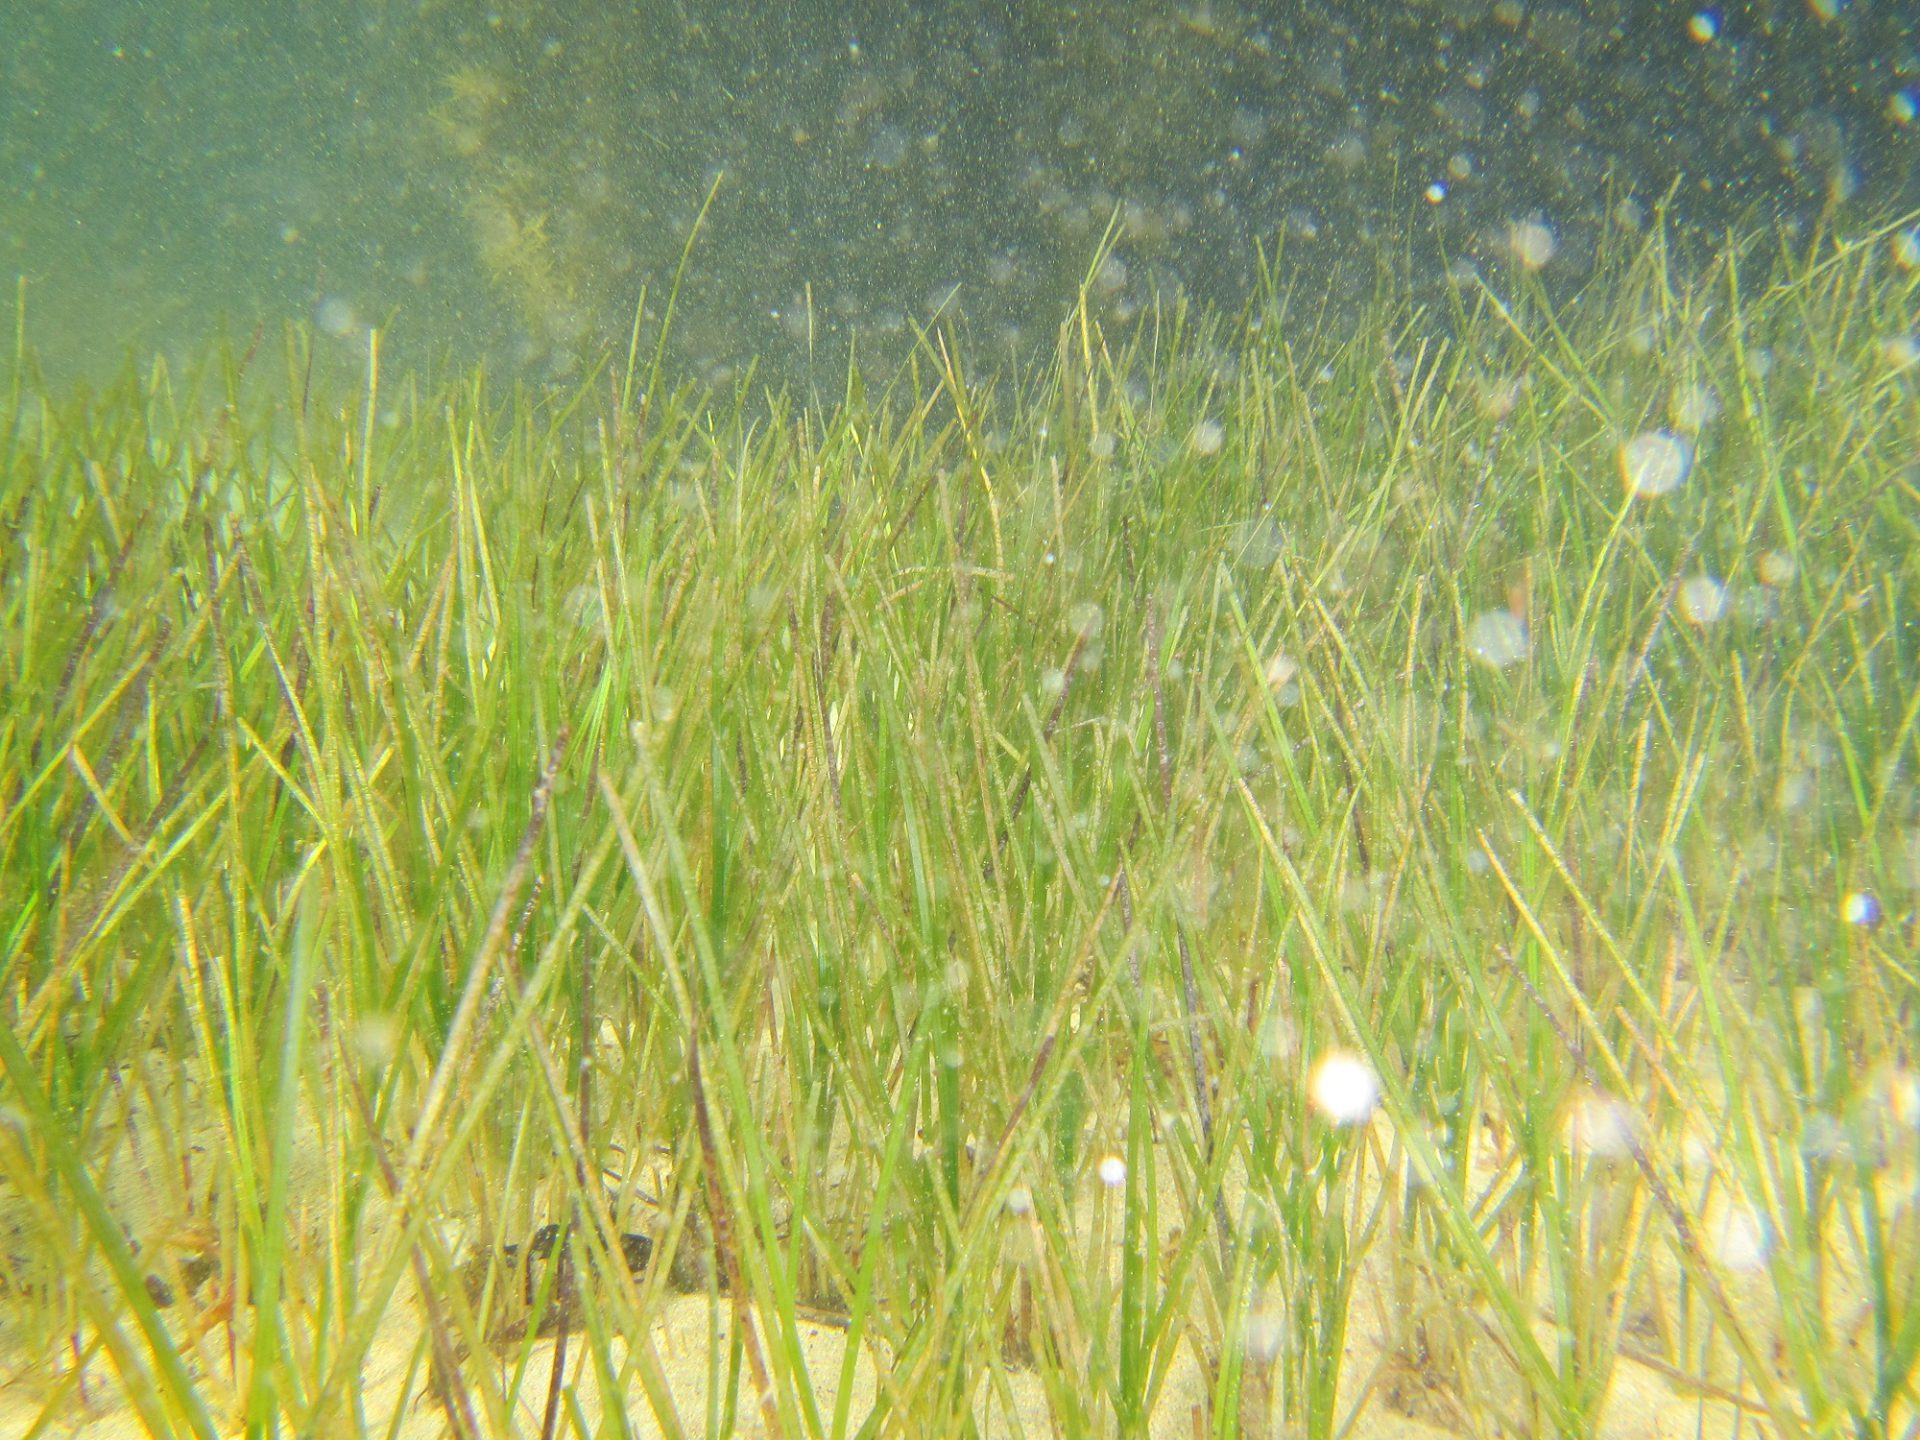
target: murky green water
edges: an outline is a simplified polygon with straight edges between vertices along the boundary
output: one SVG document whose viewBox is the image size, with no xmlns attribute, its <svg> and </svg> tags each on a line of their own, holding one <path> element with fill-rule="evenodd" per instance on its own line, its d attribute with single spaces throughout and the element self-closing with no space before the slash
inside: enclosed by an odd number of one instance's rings
<svg viewBox="0 0 1920 1440">
<path fill-rule="evenodd" d="M 403 363 L 490 361 L 546 377 L 624 342 L 643 285 L 658 303 L 710 179 L 724 176 L 678 320 L 682 359 L 718 380 L 758 358 L 770 373 L 836 383 L 849 349 L 893 357 L 934 313 L 957 315 L 980 354 L 1023 353 L 1051 334 L 1111 219 L 1121 240 L 1094 287 L 1118 317 L 1178 290 L 1234 305 L 1253 283 L 1262 251 L 1335 299 L 1370 292 L 1377 262 L 1436 280 L 1448 266 L 1509 264 L 1517 225 L 1549 278 L 1576 284 L 1607 223 L 1639 223 L 1670 196 L 1673 215 L 1708 236 L 1740 223 L 1805 229 L 1836 203 L 1881 214 L 1920 204 L 1920 13 L 1907 5 L 1813 0 L 1715 6 L 1462 0 L 1417 4 L 1059 3 L 982 4 L 648 3 L 630 7 L 392 3 L 274 5 L 7 0 L 0 8 L 0 272 L 27 279 L 30 340 L 56 372 L 100 372 L 133 351 L 192 351 L 211 333 L 305 321 L 357 356 L 370 325 Z"/>
</svg>

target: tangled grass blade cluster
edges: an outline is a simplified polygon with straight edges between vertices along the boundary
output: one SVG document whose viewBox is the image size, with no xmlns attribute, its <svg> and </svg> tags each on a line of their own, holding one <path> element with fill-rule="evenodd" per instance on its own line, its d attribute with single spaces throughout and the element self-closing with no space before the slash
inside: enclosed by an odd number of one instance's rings
<svg viewBox="0 0 1920 1440">
<path fill-rule="evenodd" d="M 834 405 L 673 390 L 617 368 L 564 395 L 369 381 L 333 406 L 305 392 L 303 342 L 225 357 L 189 378 L 155 366 L 95 395 L 49 394 L 17 353 L 0 432 L 0 1421 L 6 1433 L 597 1434 L 1358 1434 L 1416 1422 L 1457 1434 L 1909 1434 L 1920 1419 L 1920 1117 L 1914 908 L 1920 881 L 1920 374 L 1891 360 L 1920 299 L 1886 232 L 1805 252 L 1745 244 L 1680 277 L 1662 241 L 1618 239 L 1576 301 L 1465 286 L 1425 307 L 1389 289 L 1350 337 L 1272 284 L 1238 321 L 1166 307 L 1116 334 L 1082 305 L 1043 372 L 973 377 L 946 331 L 885 385 L 856 376 Z"/>
</svg>

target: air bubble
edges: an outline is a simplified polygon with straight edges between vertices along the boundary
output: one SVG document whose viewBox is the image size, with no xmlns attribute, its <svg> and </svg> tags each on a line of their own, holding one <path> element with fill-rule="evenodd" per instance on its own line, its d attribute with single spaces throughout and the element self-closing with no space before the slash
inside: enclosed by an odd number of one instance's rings
<svg viewBox="0 0 1920 1440">
<path fill-rule="evenodd" d="M 1815 792 L 1815 781 L 1809 773 L 1796 769 L 1784 775 L 1777 784 L 1775 792 L 1775 806 L 1782 811 L 1793 811 L 1803 808 L 1813 800 Z"/>
<path fill-rule="evenodd" d="M 314 310 L 315 325 L 324 333 L 335 338 L 346 338 L 361 327 L 354 307 L 350 301 L 338 295 L 330 295 L 319 301 Z"/>
<path fill-rule="evenodd" d="M 1258 1365 L 1268 1365 L 1276 1360 L 1284 1342 L 1286 1331 L 1285 1312 L 1280 1306 L 1263 1304 L 1260 1308 L 1249 1315 L 1246 1322 L 1245 1347 L 1248 1357 Z"/>
<path fill-rule="evenodd" d="M 1722 27 L 1722 18 L 1715 8 L 1708 8 L 1697 12 L 1691 16 L 1687 23 L 1686 29 L 1689 36 L 1695 43 L 1708 44 L 1718 38 Z"/>
<path fill-rule="evenodd" d="M 1628 1157 L 1632 1153 L 1634 1130 L 1634 1116 L 1619 1100 L 1594 1091 L 1579 1094 L 1569 1107 L 1564 1123 L 1563 1136 L 1569 1151 L 1580 1158 L 1619 1159 Z"/>
<path fill-rule="evenodd" d="M 383 1067 L 391 1062 L 398 1053 L 401 1036 L 400 1022 L 390 1014 L 381 1012 L 363 1015 L 354 1026 L 353 1033 L 355 1047 L 364 1063 L 374 1067 Z"/>
<path fill-rule="evenodd" d="M 1845 923 L 1859 928 L 1870 929 L 1877 928 L 1884 920 L 1884 911 L 1878 898 L 1869 891 L 1854 891 L 1847 894 L 1843 900 L 1842 913 Z"/>
<path fill-rule="evenodd" d="M 1670 397 L 1669 414 L 1673 427 L 1680 432 L 1697 433 L 1718 417 L 1721 408 L 1718 397 L 1711 387 L 1697 384 L 1677 386 Z"/>
<path fill-rule="evenodd" d="M 1476 661 L 1491 668 L 1504 668 L 1526 658 L 1531 648 L 1526 626 L 1506 609 L 1487 611 L 1476 617 L 1469 625 L 1466 638 L 1469 652 Z"/>
<path fill-rule="evenodd" d="M 1380 1095 L 1378 1078 L 1364 1058 L 1350 1051 L 1337 1050 L 1327 1054 L 1316 1066 L 1309 1081 L 1309 1098 L 1314 1108 L 1333 1125 L 1344 1127 L 1363 1124 L 1371 1118 Z"/>
<path fill-rule="evenodd" d="M 1757 1269 L 1764 1264 L 1772 1249 L 1772 1235 L 1766 1223 L 1749 1205 L 1739 1203 L 1731 1205 L 1709 1221 L 1707 1228 L 1711 1250 L 1721 1265 L 1734 1270 L 1749 1271 Z"/>
<path fill-rule="evenodd" d="M 1692 623 L 1703 627 L 1717 622 L 1725 617 L 1729 608 L 1729 599 L 1726 585 L 1710 575 L 1700 574 L 1689 578 L 1681 585 L 1678 598 L 1681 611 Z"/>
<path fill-rule="evenodd" d="M 1508 237 L 1509 250 L 1523 269 L 1533 272 L 1543 268 L 1553 257 L 1557 250 L 1557 237 L 1549 225 L 1537 218 L 1516 222 L 1510 226 Z"/>
<path fill-rule="evenodd" d="M 1689 476 L 1692 460 L 1692 447 L 1682 438 L 1666 430 L 1654 430 L 1638 434 L 1622 446 L 1619 459 L 1623 480 L 1629 493 L 1636 496 L 1649 497 L 1666 495 L 1680 488 Z"/>
<path fill-rule="evenodd" d="M 908 151 L 908 138 L 903 130 L 893 124 L 882 124 L 873 133 L 864 157 L 864 163 L 868 168 L 884 171 L 892 171 L 899 168 L 906 158 Z"/>
</svg>

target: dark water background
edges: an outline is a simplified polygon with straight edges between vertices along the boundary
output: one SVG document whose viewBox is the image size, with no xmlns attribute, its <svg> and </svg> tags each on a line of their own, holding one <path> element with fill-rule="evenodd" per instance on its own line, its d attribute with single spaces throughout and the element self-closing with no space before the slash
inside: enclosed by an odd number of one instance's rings
<svg viewBox="0 0 1920 1440">
<path fill-rule="evenodd" d="M 309 323 L 345 367 L 377 324 L 391 364 L 490 364 L 536 377 L 563 377 L 625 338 L 643 283 L 658 303 L 708 184 L 724 175 L 676 323 L 678 360 L 719 381 L 759 356 L 768 376 L 833 382 L 853 340 L 876 361 L 905 351 L 913 325 L 946 306 L 977 351 L 1018 355 L 1050 336 L 1113 215 L 1121 238 L 1094 291 L 1116 318 L 1175 291 L 1231 306 L 1248 293 L 1262 249 L 1335 303 L 1371 292 L 1379 263 L 1431 285 L 1451 266 L 1510 266 L 1516 224 L 1552 244 L 1542 279 L 1576 287 L 1608 227 L 1642 225 L 1659 204 L 1703 242 L 1730 226 L 1809 227 L 1920 207 L 1920 3 L 1765 0 L 1721 7 L 1600 0 L 1278 4 L 1030 0 L 1018 4 L 652 3 L 629 5 L 0 0 L 0 275 L 26 277 L 29 338 L 55 376 L 109 372 L 131 351 L 193 354 L 212 336 Z"/>
</svg>

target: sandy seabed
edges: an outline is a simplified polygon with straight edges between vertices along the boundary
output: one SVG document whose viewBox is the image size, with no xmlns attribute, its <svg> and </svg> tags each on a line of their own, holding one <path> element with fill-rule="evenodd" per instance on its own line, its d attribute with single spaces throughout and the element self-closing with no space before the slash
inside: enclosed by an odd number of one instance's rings
<svg viewBox="0 0 1920 1440">
<path fill-rule="evenodd" d="M 1409 1358 L 1408 1275 L 1424 1262 L 1394 1264 L 1377 1241 L 1355 1272 L 1338 1392 L 1338 1415 L 1349 1440 L 1500 1434 L 1495 1417 L 1528 1415 L 1520 1382 L 1480 1305 L 1446 1305 L 1439 1285 L 1416 1283 L 1424 1316 L 1454 1349 Z M 1683 1285 L 1667 1239 L 1649 1239 L 1595 1433 L 1604 1440 L 1662 1440 L 1774 1433 L 1723 1337 L 1714 1342 L 1705 1379 L 1693 1379 L 1662 1360 L 1664 1326 L 1646 1296 L 1673 1296 Z M 765 1433 L 752 1374 L 743 1364 L 727 1395 L 736 1309 L 729 1297 L 636 1276 L 650 1321 L 639 1353 L 620 1335 L 607 1344 L 609 1374 L 624 1377 L 623 1408 L 634 1435 L 663 1435 L 640 1374 L 648 1370 L 666 1387 L 684 1434 Z M 109 1440 L 147 1433 L 104 1349 L 95 1352 L 80 1377 L 24 1325 L 15 1298 L 0 1291 L 0 1439 L 32 1433 Z M 362 1433 L 429 1440 L 452 1433 L 445 1410 L 431 1388 L 426 1314 L 408 1273 L 393 1293 L 348 1400 Z M 245 1397 L 233 1388 L 217 1275 L 162 1311 L 222 1433 L 240 1433 Z M 482 1431 L 539 1435 L 556 1345 L 552 1337 L 499 1343 L 490 1351 L 494 1393 L 511 1397 L 508 1413 L 486 1411 L 478 1383 L 468 1386 Z M 970 1400 L 980 1432 L 995 1437 L 1062 1435 L 1042 1371 L 1011 1360 L 976 1373 Z M 166 1194 L 136 1143 L 115 1146 L 98 1167 L 104 1197 L 145 1254 L 167 1242 Z M 1149 1429 L 1154 1438 L 1214 1434 L 1210 1388 L 1194 1325 L 1187 1327 L 1154 1400 Z M 824 1434 L 831 1430 L 849 1342 L 843 1318 L 800 1315 L 797 1344 Z M 1717 1272 L 1745 1326 L 1767 1353 L 1781 1357 L 1779 1306 L 1763 1254 L 1756 1251 Z M 318 1255 L 331 1188 L 323 1129 L 308 1115 L 296 1146 L 293 1217 Z M 1104 1244 L 1117 1268 L 1116 1202 L 1090 1170 L 1081 1177 L 1067 1264 L 1087 1264 Z M 1842 1332 L 1864 1329 L 1867 1291 L 1837 1217 L 1827 1250 L 1826 1309 Z M 586 1336 L 569 1337 L 563 1434 L 597 1431 L 606 1399 Z M 1009 1214 L 999 1265 L 1026 1267 L 1038 1327 L 1049 1327 L 1040 1251 L 1049 1241 L 1031 1217 Z M 872 1328 L 851 1371 L 850 1432 L 869 1415 L 894 1357 Z M 1480 1194 L 1506 1166 L 1503 1138 L 1487 1129 L 1477 1144 L 1469 1194 Z M 1164 1247 L 1187 1206 L 1174 1185 L 1172 1154 L 1155 1166 Z M 1544 1275 L 1533 1294 L 1535 1337 L 1549 1358 L 1562 1348 Z M 435 1226 L 444 1253 L 471 1263 L 473 1217 L 442 1217 Z M 0 1186 L 0 1231 L 16 1251 L 32 1234 L 17 1196 Z M 1276 1404 L 1248 1409 L 1243 1398 L 1240 1433 L 1287 1435 Z M 1702 1235 L 1740 1234 L 1741 1215 L 1711 1204 L 1693 1220 Z M 362 1244 L 388 1250 L 393 1218 L 376 1202 L 360 1232 Z M 1918 1191 L 1914 1175 L 1887 1171 L 1883 1200 L 1896 1211 Z M 1265 1323 L 1277 1342 L 1285 1321 L 1261 1315 L 1286 1297 L 1257 1296 L 1247 1335 Z M 1257 1339 L 1246 1341 L 1252 1393 L 1277 1391 L 1278 1375 L 1261 1385 Z M 661 1236 L 668 1217 L 648 1209 L 623 1219 Z M 1244 1215 L 1244 1182 L 1229 1173 L 1228 1209 Z M 1610 1162 L 1624 1194 L 1638 1183 L 1628 1160 Z M 1114 1429 L 1112 1414 L 1086 1396 L 1096 1432 Z M 1390 1147 L 1391 1128 L 1377 1115 L 1367 1142 Z M 342 1413 L 314 1433 L 350 1433 L 357 1424 Z M 651 1172 L 645 1190 L 670 1195 L 671 1177 Z M 1782 1359 L 1776 1372 L 1784 1394 L 1796 1393 Z M 1381 1166 L 1370 1162 L 1364 1170 L 1376 1187 Z M 765 1352 L 772 1353 L 767 1331 L 754 1320 Z M 891 1416 L 885 1433 L 911 1433 Z M 1916 1417 L 1890 1416 L 1892 1433 Z M 121 1326 L 138 1346 L 137 1329 L 123 1317 Z M 129 1134 L 144 1127 L 130 1109 Z"/>
</svg>

